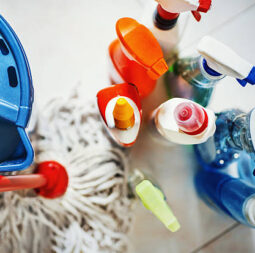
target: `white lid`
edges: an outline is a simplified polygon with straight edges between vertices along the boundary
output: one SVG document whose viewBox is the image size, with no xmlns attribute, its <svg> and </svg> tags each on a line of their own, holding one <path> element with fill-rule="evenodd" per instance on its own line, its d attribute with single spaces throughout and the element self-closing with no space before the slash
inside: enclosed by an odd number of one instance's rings
<svg viewBox="0 0 255 253">
<path fill-rule="evenodd" d="M 249 74 L 253 67 L 253 65 L 245 60 L 236 53 L 230 48 L 222 43 L 213 38 L 209 36 L 204 36 L 200 41 L 197 48 L 198 52 L 205 58 L 209 67 L 215 71 L 219 72 L 219 73 L 239 79 L 245 79 Z"/>
</svg>

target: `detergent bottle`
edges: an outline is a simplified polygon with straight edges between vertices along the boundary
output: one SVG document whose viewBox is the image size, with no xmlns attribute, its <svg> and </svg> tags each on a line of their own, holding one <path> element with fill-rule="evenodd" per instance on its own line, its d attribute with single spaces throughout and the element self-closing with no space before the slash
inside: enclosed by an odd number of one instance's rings
<svg viewBox="0 0 255 253">
<path fill-rule="evenodd" d="M 132 18 L 120 18 L 116 24 L 116 30 L 118 38 L 111 43 L 109 47 L 110 69 L 110 77 L 112 84 L 117 84 L 125 82 L 134 84 L 138 89 L 139 94 L 141 98 L 148 96 L 154 89 L 156 84 L 156 80 L 168 70 L 168 66 L 163 58 L 163 54 L 158 42 L 149 29 L 142 25 Z"/>
</svg>

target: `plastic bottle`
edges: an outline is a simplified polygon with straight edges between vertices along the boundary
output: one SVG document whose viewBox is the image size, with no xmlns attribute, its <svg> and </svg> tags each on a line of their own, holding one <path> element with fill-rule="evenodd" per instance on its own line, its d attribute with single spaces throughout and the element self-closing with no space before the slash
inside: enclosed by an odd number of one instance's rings
<svg viewBox="0 0 255 253">
<path fill-rule="evenodd" d="M 230 76 L 236 78 L 239 83 L 243 86 L 245 86 L 247 82 L 251 84 L 255 84 L 255 69 L 252 64 L 249 63 L 239 56 L 227 46 L 209 36 L 205 36 L 199 43 L 197 49 L 201 56 L 193 57 L 189 57 L 177 60 L 169 69 L 169 70 L 165 76 L 165 82 L 168 94 L 170 98 L 174 97 L 178 97 L 190 99 L 206 107 L 208 104 L 215 86 L 220 80 L 226 76 Z"/>
<path fill-rule="evenodd" d="M 207 12 L 210 8 L 211 4 L 211 0 L 198 1 L 194 2 L 195 1 L 180 0 L 176 1 L 170 0 L 157 0 L 158 5 L 152 3 L 150 7 L 148 2 L 148 6 L 145 14 L 144 22 L 146 26 L 150 29 L 156 38 L 159 42 L 164 54 L 164 58 L 168 61 L 171 57 L 172 59 L 173 52 L 180 39 L 181 32 L 178 26 L 178 21 L 180 14 L 186 12 L 191 11 L 198 22 L 201 18 L 200 12 Z"/>
<path fill-rule="evenodd" d="M 243 224 L 248 226 L 255 227 L 255 187 L 240 179 L 232 177 L 226 174 L 220 172 L 214 171 L 210 171 L 200 170 L 196 176 L 195 182 L 197 191 L 200 196 L 209 206 L 213 207 L 217 210 L 223 212 L 239 222 Z"/>
<path fill-rule="evenodd" d="M 231 163 L 236 163 L 232 165 L 238 167 L 237 163 L 239 159 L 241 152 L 246 152 L 249 156 L 250 160 L 248 163 L 246 155 L 246 162 L 239 162 L 239 175 L 243 168 L 243 173 L 252 176 L 254 171 L 248 173 L 247 170 L 249 168 L 253 170 L 252 166 L 247 167 L 247 162 L 250 166 L 254 162 L 255 146 L 255 109 L 251 110 L 251 112 L 247 114 L 237 109 L 231 109 L 233 110 L 224 111 L 218 114 L 217 113 L 216 128 L 215 135 L 206 142 L 195 146 L 195 150 L 197 155 L 198 160 L 203 167 L 209 170 L 226 169 Z"/>
<path fill-rule="evenodd" d="M 110 71 L 110 77 L 112 84 L 117 84 L 125 82 L 135 84 L 137 87 L 141 98 L 148 96 L 154 89 L 156 84 L 156 80 L 168 70 L 168 66 L 163 58 L 163 54 L 158 42 L 149 29 L 142 25 L 132 18 L 120 18 L 116 24 L 116 30 L 118 38 L 111 43 L 109 47 Z"/>
</svg>

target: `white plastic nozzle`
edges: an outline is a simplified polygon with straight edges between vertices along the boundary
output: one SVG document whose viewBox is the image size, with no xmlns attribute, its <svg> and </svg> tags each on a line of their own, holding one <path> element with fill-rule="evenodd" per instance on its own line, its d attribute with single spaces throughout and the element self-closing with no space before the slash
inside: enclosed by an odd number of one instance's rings
<svg viewBox="0 0 255 253">
<path fill-rule="evenodd" d="M 239 79 L 240 84 L 244 86 L 246 83 L 241 82 L 248 82 L 254 84 L 255 82 L 254 69 L 253 65 L 241 57 L 230 48 L 224 44 L 209 36 L 204 36 L 200 41 L 197 48 L 198 52 L 203 56 L 207 64 L 212 70 L 224 75 L 230 76 Z M 205 69 L 206 73 L 208 71 Z"/>
<path fill-rule="evenodd" d="M 201 11 L 205 12 L 209 10 L 211 4 L 211 0 L 156 0 L 162 7 L 162 8 L 168 12 L 175 13 L 179 13 L 189 11 Z"/>
</svg>

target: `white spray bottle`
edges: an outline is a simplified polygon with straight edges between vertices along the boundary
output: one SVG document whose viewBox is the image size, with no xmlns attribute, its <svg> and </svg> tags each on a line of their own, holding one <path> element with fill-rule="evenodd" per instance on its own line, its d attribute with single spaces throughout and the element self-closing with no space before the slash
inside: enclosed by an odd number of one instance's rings
<svg viewBox="0 0 255 253">
<path fill-rule="evenodd" d="M 255 84 L 255 67 L 237 54 L 227 46 L 213 38 L 209 36 L 205 36 L 201 40 L 198 45 L 197 49 L 200 54 L 200 56 L 178 59 L 169 69 L 169 70 L 165 76 L 166 87 L 170 98 L 175 97 L 186 98 L 194 101 L 203 106 L 207 106 L 209 102 L 216 83 L 226 76 L 230 76 L 237 79 L 237 80 L 243 87 L 248 83 Z"/>
<path fill-rule="evenodd" d="M 148 17 L 148 20 L 144 20 L 144 24 L 149 28 L 157 39 L 160 44 L 164 54 L 165 59 L 167 60 L 172 57 L 174 47 L 176 46 L 180 39 L 181 32 L 178 28 L 177 23 L 180 13 L 191 11 L 198 22 L 201 18 L 200 12 L 207 12 L 210 8 L 211 4 L 211 0 L 157 0 L 155 1 L 158 2 L 158 5 L 148 5 L 146 12 L 151 14 L 143 16 Z M 154 16 L 151 15 L 154 10 Z"/>
</svg>

